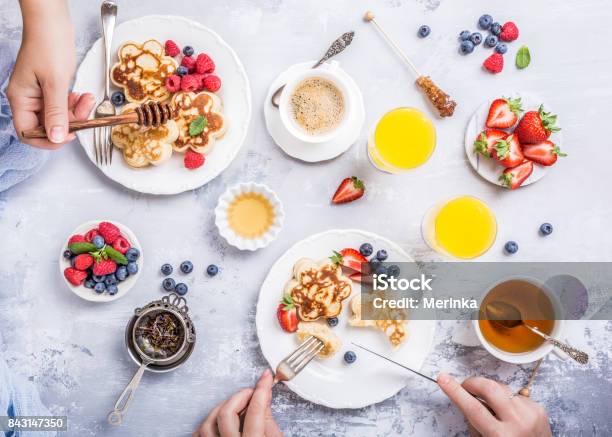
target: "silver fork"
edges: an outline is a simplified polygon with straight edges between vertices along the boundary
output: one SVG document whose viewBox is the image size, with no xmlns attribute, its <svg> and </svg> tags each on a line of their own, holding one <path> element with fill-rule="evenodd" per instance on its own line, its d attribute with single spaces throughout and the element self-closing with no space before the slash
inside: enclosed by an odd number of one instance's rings
<svg viewBox="0 0 612 437">
<path fill-rule="evenodd" d="M 105 56 L 105 82 L 104 97 L 102 101 L 96 108 L 94 118 L 99 118 L 116 115 L 116 110 L 110 99 L 110 65 L 112 40 L 117 12 L 117 5 L 111 1 L 103 1 L 101 7 L 101 16 L 104 40 Z M 94 152 L 97 166 L 112 164 L 112 157 L 113 147 L 111 139 L 111 127 L 102 127 L 94 129 L 93 133 L 94 139 Z"/>
</svg>

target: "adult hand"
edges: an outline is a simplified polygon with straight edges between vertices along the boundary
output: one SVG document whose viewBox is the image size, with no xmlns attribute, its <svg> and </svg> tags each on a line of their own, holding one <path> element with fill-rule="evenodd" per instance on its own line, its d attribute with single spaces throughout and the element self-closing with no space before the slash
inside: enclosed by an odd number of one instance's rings
<svg viewBox="0 0 612 437">
<path fill-rule="evenodd" d="M 236 393 L 227 400 L 221 403 L 213 409 L 197 431 L 193 432 L 193 437 L 270 437 L 282 437 L 282 433 L 273 418 L 270 405 L 271 405 L 273 379 L 271 371 L 266 368 L 254 389 L 250 388 L 244 389 Z M 238 415 L 248 404 L 242 435 L 240 431 L 240 419 Z"/>
<path fill-rule="evenodd" d="M 69 89 L 75 69 L 76 62 L 75 57 L 74 32 L 65 0 L 22 0 L 23 31 L 22 42 L 6 93 L 11 106 L 16 133 L 20 136 L 22 131 L 44 125 L 49 139 L 35 139 L 21 140 L 31 145 L 43 148 L 54 149 L 73 139 L 74 135 L 68 135 L 68 121 L 86 119 L 91 111 L 95 102 L 94 95 L 69 93 Z"/>
<path fill-rule="evenodd" d="M 518 395 L 514 396 L 509 387 L 505 385 L 486 378 L 478 377 L 469 378 L 461 384 L 447 374 L 440 374 L 437 379 L 438 384 L 450 399 L 461 411 L 469 422 L 471 435 L 515 437 L 539 436 L 552 436 L 547 414 L 543 407 L 527 397 Z M 491 410 L 478 401 L 473 395 L 485 400 Z"/>
</svg>

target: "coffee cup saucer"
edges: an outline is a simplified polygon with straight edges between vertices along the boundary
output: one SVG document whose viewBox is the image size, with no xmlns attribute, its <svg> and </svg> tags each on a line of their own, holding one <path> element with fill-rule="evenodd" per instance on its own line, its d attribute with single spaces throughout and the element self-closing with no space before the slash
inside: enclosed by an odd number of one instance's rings
<svg viewBox="0 0 612 437">
<path fill-rule="evenodd" d="M 287 154 L 292 157 L 307 162 L 319 162 L 335 158 L 350 148 L 359 138 L 365 119 L 365 108 L 362 94 L 354 80 L 338 65 L 334 66 L 335 72 L 345 80 L 347 87 L 353 95 L 354 107 L 350 112 L 351 116 L 334 139 L 321 143 L 308 143 L 295 138 L 282 123 L 278 108 L 274 107 L 271 102 L 271 96 L 279 87 L 286 83 L 296 74 L 311 68 L 315 61 L 311 61 L 293 65 L 279 75 L 272 83 L 268 91 L 264 105 L 264 115 L 267 129 L 275 143 Z M 325 63 L 318 69 L 330 69 L 330 63 Z"/>
</svg>

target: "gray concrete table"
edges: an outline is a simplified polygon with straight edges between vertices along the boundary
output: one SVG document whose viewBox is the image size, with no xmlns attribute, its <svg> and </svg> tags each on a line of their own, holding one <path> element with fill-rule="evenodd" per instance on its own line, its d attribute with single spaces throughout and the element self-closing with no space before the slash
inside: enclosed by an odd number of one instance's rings
<svg viewBox="0 0 612 437">
<path fill-rule="evenodd" d="M 69 415 L 70 435 L 188 435 L 214 405 L 239 388 L 252 384 L 266 365 L 255 334 L 254 317 L 258 289 L 269 267 L 293 242 L 324 229 L 354 227 L 377 232 L 396 241 L 418 260 L 434 257 L 420 238 L 420 221 L 427 208 L 436 201 L 457 194 L 474 194 L 489 202 L 499 221 L 498 243 L 481 260 L 503 260 L 502 246 L 509 238 L 519 241 L 520 251 L 512 260 L 612 261 L 609 137 L 612 54 L 607 48 L 612 38 L 612 3 L 594 0 L 557 2 L 524 0 L 507 3 L 425 0 L 343 1 L 245 0 L 210 2 L 153 0 L 145 2 L 119 1 L 119 22 L 149 13 L 186 15 L 214 29 L 234 47 L 246 66 L 252 85 L 254 113 L 248 138 L 236 160 L 222 175 L 201 189 L 171 197 L 153 197 L 128 191 L 103 177 L 90 163 L 77 143 L 63 147 L 37 176 L 0 196 L 0 289 L 0 327 L 5 345 L 3 353 L 12 369 L 35 382 L 53 413 Z M 356 41 L 339 60 L 362 88 L 367 108 L 366 129 L 382 112 L 399 105 L 427 106 L 408 73 L 372 29 L 360 21 L 363 10 L 371 8 L 417 63 L 460 103 L 453 119 L 438 121 L 438 148 L 429 163 L 409 174 L 396 176 L 378 173 L 367 161 L 364 129 L 357 143 L 343 157 L 311 166 L 289 158 L 270 140 L 263 123 L 262 104 L 269 82 L 289 64 L 317 57 L 338 34 L 354 28 Z M 470 168 L 463 153 L 463 133 L 468 117 L 483 99 L 509 90 L 523 90 L 541 95 L 560 115 L 567 157 L 538 184 L 515 193 L 502 191 L 481 180 Z M 134 308 L 161 296 L 159 266 L 164 262 L 176 263 L 191 258 L 197 269 L 189 279 L 189 299 L 200 338 L 195 353 L 185 367 L 168 375 L 146 375 L 123 427 L 109 430 L 104 417 L 135 370 L 123 346 L 123 329 Z M 462 416 L 433 384 L 414 379 L 398 395 L 366 409 L 337 411 L 310 404 L 281 386 L 275 389 L 273 412 L 286 435 L 460 435 L 468 432 Z M 532 396 L 547 407 L 555 433 L 562 435 L 612 434 L 611 322 L 571 322 L 567 339 L 592 355 L 587 368 L 552 357 L 543 363 Z M 68 292 L 58 271 L 57 254 L 65 236 L 80 222 L 101 217 L 113 218 L 130 226 L 139 236 L 147 256 L 138 287 L 122 300 L 106 305 L 92 305 Z M 228 184 L 249 180 L 267 183 L 280 195 L 287 213 L 286 227 L 273 245 L 256 253 L 240 253 L 221 240 L 213 225 L 213 206 Z M 471 375 L 490 376 L 518 388 L 525 382 L 531 367 L 503 364 L 473 345 L 464 323 L 439 323 L 434 347 L 422 371 L 431 374 L 446 370 L 461 378 Z M 511 46 L 505 71 L 496 77 L 480 70 L 485 48 L 465 58 L 457 53 L 456 35 L 464 28 L 475 29 L 478 17 L 486 11 L 502 21 L 515 20 L 521 29 L 521 40 Z M 97 5 L 74 0 L 71 4 L 80 58 L 100 35 Z M 355 173 L 367 181 L 368 193 L 362 201 L 340 208 L 329 207 L 329 199 L 340 179 Z M 1 0 L 0 5 L 0 37 L 16 40 L 20 39 L 20 15 L 15 1 Z M 529 45 L 534 59 L 526 71 L 517 71 L 511 63 L 520 43 Z M 537 237 L 537 226 L 546 220 L 554 224 L 555 232 L 546 239 Z M 425 22 L 433 28 L 430 38 L 418 41 L 415 30 Z M 209 280 L 203 271 L 210 262 L 221 266 L 220 276 Z"/>
</svg>

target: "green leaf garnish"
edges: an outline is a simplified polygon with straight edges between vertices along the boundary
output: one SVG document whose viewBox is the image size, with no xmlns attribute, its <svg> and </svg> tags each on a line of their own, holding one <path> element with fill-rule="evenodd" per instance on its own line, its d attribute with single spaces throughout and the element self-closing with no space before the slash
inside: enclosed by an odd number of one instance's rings
<svg viewBox="0 0 612 437">
<path fill-rule="evenodd" d="M 341 265 L 343 262 L 343 257 L 339 252 L 335 251 L 333 251 L 333 255 L 330 257 L 328 258 L 336 265 Z"/>
<path fill-rule="evenodd" d="M 515 61 L 517 69 L 524 69 L 530 64 L 531 60 L 530 52 L 527 46 L 522 46 L 518 51 L 516 55 L 516 61 Z"/>
<path fill-rule="evenodd" d="M 294 308 L 294 302 L 292 296 L 289 294 L 284 294 L 281 300 L 281 301 L 284 306 L 283 311 L 288 311 Z"/>
<path fill-rule="evenodd" d="M 207 122 L 207 118 L 201 116 L 199 116 L 191 122 L 189 126 L 189 135 L 192 136 L 196 136 L 201 134 L 207 126 L 208 120 Z"/>
<path fill-rule="evenodd" d="M 83 242 L 76 242 L 69 245 L 69 249 L 72 253 L 76 255 L 91 252 L 96 250 L 96 246 L 91 243 Z"/>
<path fill-rule="evenodd" d="M 105 259 L 109 258 L 117 263 L 118 264 L 125 265 L 129 264 L 127 259 L 123 254 L 112 247 L 107 245 L 106 247 L 105 245 L 104 251 L 102 255 Z"/>
</svg>

